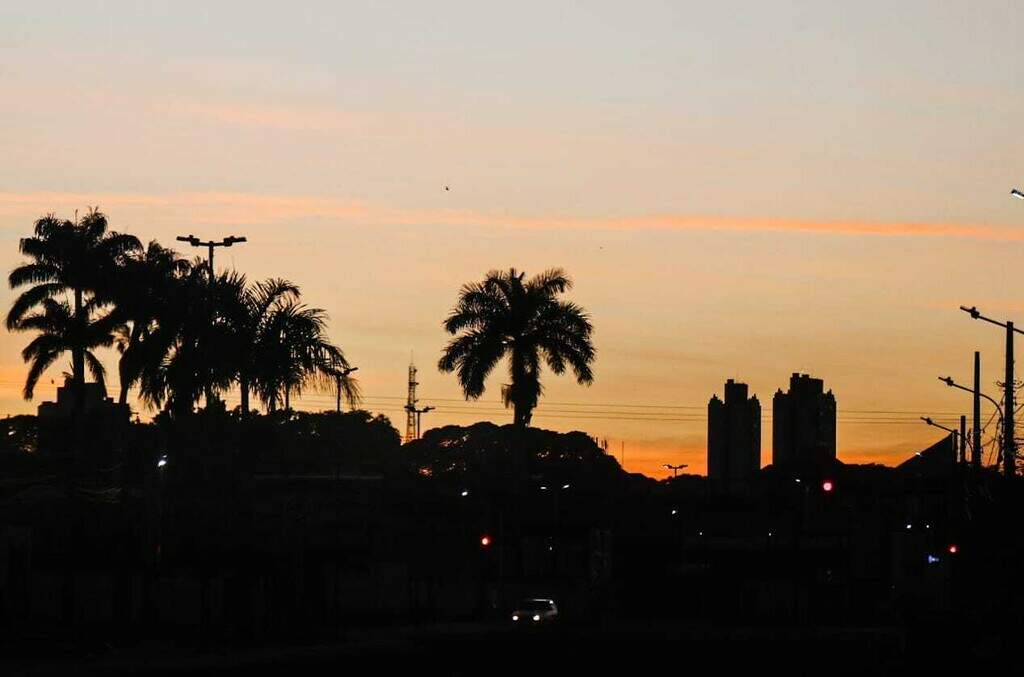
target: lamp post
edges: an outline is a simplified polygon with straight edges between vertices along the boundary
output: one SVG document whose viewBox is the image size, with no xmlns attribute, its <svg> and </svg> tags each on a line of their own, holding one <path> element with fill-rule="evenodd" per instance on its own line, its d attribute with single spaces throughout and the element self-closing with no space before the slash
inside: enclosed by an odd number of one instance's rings
<svg viewBox="0 0 1024 677">
<path fill-rule="evenodd" d="M 939 377 L 939 380 L 946 384 L 948 386 L 974 394 L 975 390 L 968 388 L 955 382 L 955 380 L 948 376 L 946 377 Z M 987 400 L 998 410 L 1000 417 L 1003 417 L 1003 410 L 1000 404 L 991 397 L 984 393 L 979 391 L 977 394 L 981 397 Z"/>
<path fill-rule="evenodd" d="M 963 445 L 964 441 L 960 436 L 960 432 L 957 430 L 938 423 L 929 417 L 921 416 L 921 420 L 930 426 L 938 428 L 948 432 L 952 434 L 954 445 L 953 451 L 954 461 L 954 465 L 956 464 L 957 450 L 959 445 Z"/>
<path fill-rule="evenodd" d="M 1005 410 L 1007 414 L 1004 418 L 1003 435 L 1003 447 L 1002 451 L 1004 475 L 1011 477 L 1015 474 L 1016 448 L 1014 424 L 1014 416 L 1016 409 L 1014 403 L 1014 333 L 1024 334 L 1020 329 L 1016 329 L 1012 321 L 1001 322 L 987 317 L 981 314 L 976 307 L 970 307 L 960 306 L 961 310 L 968 313 L 974 319 L 979 319 L 1006 329 L 1005 368 L 1004 397 Z"/>
<path fill-rule="evenodd" d="M 215 277 L 214 262 L 214 249 L 217 247 L 230 247 L 237 243 L 243 243 L 247 241 L 247 237 L 230 236 L 226 237 L 219 241 L 209 240 L 204 242 L 197 237 L 191 234 L 187 236 L 177 236 L 175 240 L 188 243 L 194 247 L 207 247 L 208 251 L 208 259 L 209 279 L 212 286 Z"/>
<path fill-rule="evenodd" d="M 188 243 L 194 247 L 208 247 L 208 266 L 210 294 L 208 311 L 211 324 L 214 316 L 214 306 L 213 291 L 215 280 L 214 257 L 214 248 L 219 247 L 230 247 L 237 243 L 243 243 L 247 241 L 246 237 L 228 236 L 218 242 L 213 240 L 203 241 L 190 233 L 188 236 L 177 236 L 175 240 Z M 207 408 L 214 398 L 213 388 L 210 383 L 207 383 L 204 389 Z"/>
<path fill-rule="evenodd" d="M 664 467 L 673 471 L 673 478 L 674 480 L 677 476 L 678 471 L 687 467 L 688 467 L 688 464 L 682 464 L 676 465 L 668 464 L 664 464 L 663 468 Z"/>
<path fill-rule="evenodd" d="M 982 398 L 988 400 L 996 409 L 1004 426 L 1004 438 L 1006 434 L 1006 418 L 1002 406 L 994 399 L 978 389 L 979 381 L 978 372 L 976 368 L 975 389 L 968 388 L 957 383 L 949 376 L 939 378 L 945 385 L 973 394 L 975 401 L 975 420 L 973 433 L 972 456 L 972 464 L 976 470 L 981 467 L 981 438 L 980 409 L 977 403 Z M 976 367 L 977 365 L 977 352 L 976 354 Z"/>
<path fill-rule="evenodd" d="M 359 367 L 347 367 L 342 369 L 335 375 L 337 392 L 337 398 L 336 409 L 338 413 L 341 413 L 341 398 L 343 381 L 353 372 L 358 371 Z"/>
<path fill-rule="evenodd" d="M 419 439 L 421 434 L 421 415 L 430 412 L 436 408 L 433 406 L 427 406 L 418 409 L 414 408 L 412 409 L 416 416 L 416 438 Z"/>
</svg>

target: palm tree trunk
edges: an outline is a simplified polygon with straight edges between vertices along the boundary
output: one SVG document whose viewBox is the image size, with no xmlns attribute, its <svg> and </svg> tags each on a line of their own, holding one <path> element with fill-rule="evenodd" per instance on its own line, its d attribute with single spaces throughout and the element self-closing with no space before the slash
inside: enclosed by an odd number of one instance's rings
<svg viewBox="0 0 1024 677">
<path fill-rule="evenodd" d="M 528 378 L 523 357 L 517 350 L 513 349 L 511 359 L 511 372 L 512 382 L 510 386 L 511 399 L 514 407 L 514 425 L 523 428 L 528 427 L 531 419 L 531 404 L 527 395 L 525 386 Z"/>
<path fill-rule="evenodd" d="M 86 320 L 83 305 L 83 293 L 81 289 L 74 289 L 74 319 L 76 330 L 75 344 L 72 351 L 72 380 L 77 391 L 81 394 L 85 381 L 85 345 L 84 347 Z"/>
<path fill-rule="evenodd" d="M 239 382 L 241 405 L 241 412 L 243 416 L 248 415 L 250 407 L 249 400 L 249 381 L 247 376 L 240 376 Z"/>
<path fill-rule="evenodd" d="M 132 355 L 134 350 L 137 349 L 139 339 L 141 335 L 141 327 L 134 323 L 132 329 L 127 346 L 119 361 L 119 369 L 120 389 L 118 401 L 120 405 L 125 405 L 127 401 L 127 397 L 131 386 L 131 379 L 128 373 L 127 358 Z"/>
<path fill-rule="evenodd" d="M 290 410 L 290 387 L 286 385 L 284 391 L 284 408 L 286 412 Z"/>
</svg>

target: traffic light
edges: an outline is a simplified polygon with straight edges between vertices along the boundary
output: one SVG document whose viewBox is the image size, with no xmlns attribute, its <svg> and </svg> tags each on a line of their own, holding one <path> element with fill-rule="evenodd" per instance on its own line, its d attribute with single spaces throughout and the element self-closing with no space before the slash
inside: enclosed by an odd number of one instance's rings
<svg viewBox="0 0 1024 677">
<path fill-rule="evenodd" d="M 958 551 L 958 546 L 955 544 L 950 544 L 948 547 L 948 552 L 952 555 L 957 553 Z"/>
<path fill-rule="evenodd" d="M 485 534 L 480 537 L 480 543 L 481 547 L 486 548 L 490 546 L 492 542 L 491 536 Z"/>
<path fill-rule="evenodd" d="M 832 480 L 825 479 L 822 484 L 822 490 L 826 493 L 830 493 L 835 489 L 834 484 Z"/>
</svg>

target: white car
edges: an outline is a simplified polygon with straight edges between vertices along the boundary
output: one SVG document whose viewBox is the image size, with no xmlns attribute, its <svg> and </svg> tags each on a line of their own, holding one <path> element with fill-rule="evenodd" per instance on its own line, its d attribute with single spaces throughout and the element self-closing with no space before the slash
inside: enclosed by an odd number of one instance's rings
<svg viewBox="0 0 1024 677">
<path fill-rule="evenodd" d="M 550 623 L 556 620 L 558 616 L 558 610 L 554 601 L 550 599 L 535 598 L 523 600 L 516 609 L 512 612 L 512 621 L 518 624 L 525 625 L 536 625 Z"/>
</svg>

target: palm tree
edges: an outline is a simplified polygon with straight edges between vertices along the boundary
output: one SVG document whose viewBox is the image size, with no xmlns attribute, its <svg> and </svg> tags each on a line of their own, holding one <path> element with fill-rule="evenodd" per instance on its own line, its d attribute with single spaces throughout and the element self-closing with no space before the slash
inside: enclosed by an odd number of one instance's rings
<svg viewBox="0 0 1024 677">
<path fill-rule="evenodd" d="M 287 280 L 279 279 L 270 279 L 250 285 L 246 284 L 244 277 L 238 275 L 233 285 L 237 291 L 229 305 L 228 313 L 235 334 L 238 351 L 236 355 L 242 414 L 247 415 L 250 409 L 250 392 L 258 378 L 260 366 L 258 362 L 260 347 L 265 340 L 272 309 L 285 301 L 298 299 L 300 293 L 298 287 Z"/>
<path fill-rule="evenodd" d="M 261 399 L 270 411 L 276 411 L 279 401 L 283 400 L 285 409 L 290 408 L 291 393 L 301 394 L 304 388 L 325 389 L 339 385 L 350 406 L 356 404 L 360 398 L 357 381 L 348 375 L 350 366 L 342 350 L 330 342 L 326 336 L 326 313 L 321 309 L 308 307 L 298 302 L 296 298 L 280 299 L 271 306 L 262 322 L 261 331 L 256 341 L 255 356 L 258 367 L 254 384 Z"/>
<path fill-rule="evenodd" d="M 510 383 L 503 391 L 505 405 L 514 407 L 514 421 L 517 426 L 528 426 L 542 391 L 540 376 L 542 359 L 555 374 L 564 374 L 567 364 L 575 374 L 578 383 L 588 385 L 594 380 L 591 366 L 596 352 L 591 339 L 593 328 L 587 313 L 579 305 L 556 298 L 572 287 L 572 282 L 560 268 L 544 272 L 524 282 L 525 274 L 514 270 L 489 272 L 482 282 L 462 286 L 457 304 L 443 324 L 448 333 L 457 336 L 448 343 L 438 364 L 442 372 L 456 372 L 466 399 L 478 399 L 484 392 L 486 378 L 502 359 L 508 355 Z"/>
<path fill-rule="evenodd" d="M 161 305 L 157 321 L 142 343 L 138 381 L 142 400 L 152 407 L 164 407 L 176 417 L 189 413 L 206 393 L 226 391 L 236 379 L 235 358 L 238 344 L 229 316 L 223 309 L 229 307 L 237 295 L 238 275 L 224 273 L 211 284 L 202 261 L 196 259 L 187 273 L 169 283 L 166 302 Z M 211 296 L 214 310 L 211 316 Z"/>
<path fill-rule="evenodd" d="M 80 351 L 84 362 L 101 389 L 105 389 L 105 369 L 93 351 L 96 347 L 110 347 L 114 341 L 112 333 L 115 322 L 109 314 L 94 321 L 83 322 L 76 320 L 74 312 L 68 303 L 51 298 L 45 298 L 38 305 L 39 311 L 20 317 L 16 330 L 34 330 L 39 334 L 22 350 L 22 357 L 30 366 L 23 392 L 25 400 L 31 400 L 39 378 L 63 353 Z M 95 303 L 90 301 L 85 304 L 83 312 L 91 316 Z"/>
<path fill-rule="evenodd" d="M 43 369 L 54 360 L 53 350 L 69 351 L 73 358 L 71 379 L 79 403 L 84 384 L 87 361 L 94 376 L 98 374 L 89 356 L 91 348 L 110 344 L 96 336 L 97 331 L 109 331 L 113 328 L 104 322 L 93 327 L 91 318 L 111 300 L 106 294 L 114 270 L 127 254 L 140 248 L 139 241 L 134 236 L 107 231 L 107 219 L 100 211 L 92 209 L 80 220 L 61 220 L 50 214 L 36 221 L 33 236 L 20 240 L 20 251 L 32 260 L 9 273 L 9 285 L 13 289 L 29 285 L 15 300 L 6 318 L 7 329 L 13 331 L 36 329 L 47 337 L 32 352 L 33 366 L 26 381 L 25 394 L 30 397 L 41 371 L 34 371 L 37 366 Z M 71 294 L 72 303 L 55 301 L 55 297 Z M 60 328 L 65 319 L 68 325 Z"/>
<path fill-rule="evenodd" d="M 146 249 L 125 259 L 110 293 L 115 303 L 115 316 L 121 323 L 117 329 L 116 345 L 121 355 L 118 366 L 120 379 L 119 403 L 125 404 L 130 389 L 139 379 L 147 356 L 145 343 L 152 334 L 161 318 L 166 315 L 175 282 L 190 272 L 191 264 L 187 259 L 179 258 L 176 251 L 162 247 L 157 241 L 151 241 Z"/>
</svg>

